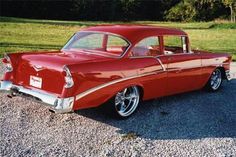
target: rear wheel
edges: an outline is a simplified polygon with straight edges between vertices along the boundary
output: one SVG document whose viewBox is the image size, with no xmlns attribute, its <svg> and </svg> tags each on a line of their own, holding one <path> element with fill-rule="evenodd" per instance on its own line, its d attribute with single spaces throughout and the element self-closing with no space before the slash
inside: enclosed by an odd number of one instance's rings
<svg viewBox="0 0 236 157">
<path fill-rule="evenodd" d="M 116 118 L 123 119 L 128 117 L 132 115 L 136 110 L 139 104 L 140 100 L 140 95 L 139 90 L 137 86 L 132 86 L 127 88 L 126 88 L 115 95 L 107 105 L 106 103 L 106 111 L 112 116 Z"/>
<path fill-rule="evenodd" d="M 217 69 L 214 70 L 209 80 L 208 81 L 207 86 L 206 84 L 206 88 L 210 91 L 216 91 L 221 87 L 222 81 L 222 74 L 221 70 L 217 68 Z"/>
</svg>

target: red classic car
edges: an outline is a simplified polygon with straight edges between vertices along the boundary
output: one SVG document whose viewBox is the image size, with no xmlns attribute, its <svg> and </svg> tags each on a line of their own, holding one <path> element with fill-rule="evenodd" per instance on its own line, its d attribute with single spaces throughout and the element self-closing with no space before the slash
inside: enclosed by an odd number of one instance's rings
<svg viewBox="0 0 236 157">
<path fill-rule="evenodd" d="M 210 53 L 205 51 L 191 50 L 189 39 L 186 33 L 178 29 L 139 25 L 102 25 L 88 28 L 75 33 L 65 46 L 61 50 L 52 52 L 15 53 L 6 55 L 2 61 L 4 64 L 6 71 L 0 85 L 0 89 L 6 91 L 10 91 L 12 97 L 18 95 L 24 95 L 32 97 L 49 105 L 51 111 L 61 113 L 87 108 L 96 107 L 105 104 L 111 114 L 118 117 L 123 118 L 130 116 L 137 108 L 141 100 L 146 100 L 169 95 L 200 89 L 204 87 L 211 91 L 215 91 L 219 89 L 223 79 L 230 79 L 230 68 L 231 56 L 226 53 Z"/>
</svg>

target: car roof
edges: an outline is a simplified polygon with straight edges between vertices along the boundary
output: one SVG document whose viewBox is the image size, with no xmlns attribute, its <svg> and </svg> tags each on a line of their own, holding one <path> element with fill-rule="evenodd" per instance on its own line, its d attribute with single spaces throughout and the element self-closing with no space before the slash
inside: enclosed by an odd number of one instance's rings
<svg viewBox="0 0 236 157">
<path fill-rule="evenodd" d="M 164 27 L 145 25 L 98 25 L 100 26 L 95 26 L 86 28 L 81 31 L 86 31 L 105 32 L 120 35 L 128 40 L 132 43 L 136 42 L 146 37 L 153 36 L 171 35 L 186 36 L 187 34 L 183 31 L 179 29 Z"/>
</svg>

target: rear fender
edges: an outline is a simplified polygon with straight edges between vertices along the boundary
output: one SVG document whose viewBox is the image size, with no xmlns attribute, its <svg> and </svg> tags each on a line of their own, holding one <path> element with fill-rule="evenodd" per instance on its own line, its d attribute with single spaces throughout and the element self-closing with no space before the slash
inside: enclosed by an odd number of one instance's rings
<svg viewBox="0 0 236 157">
<path fill-rule="evenodd" d="M 76 110 L 91 107 L 97 107 L 103 104 L 112 98 L 119 92 L 128 87 L 134 86 L 138 86 L 138 87 L 140 90 L 141 98 L 143 94 L 143 85 L 138 82 L 136 82 L 133 80 L 129 80 L 127 81 L 126 81 L 110 85 L 103 88 L 100 88 L 101 86 L 96 87 L 88 90 L 84 92 L 77 95 L 75 99 L 76 100 L 73 109 Z"/>
</svg>

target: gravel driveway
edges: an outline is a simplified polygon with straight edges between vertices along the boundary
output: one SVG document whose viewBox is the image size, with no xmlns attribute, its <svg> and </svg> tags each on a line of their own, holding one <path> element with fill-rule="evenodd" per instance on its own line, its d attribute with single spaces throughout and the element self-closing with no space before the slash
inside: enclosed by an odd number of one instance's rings
<svg viewBox="0 0 236 157">
<path fill-rule="evenodd" d="M 130 118 L 126 120 L 119 121 L 111 119 L 94 109 L 85 110 L 70 114 L 54 114 L 49 112 L 44 106 L 19 97 L 10 99 L 5 96 L 8 94 L 0 93 L 0 156 L 100 156 L 236 156 L 236 78 L 229 83 L 224 82 L 222 89 L 216 93 L 210 93 L 203 91 L 197 91 L 145 102 L 141 106 L 136 114 Z M 236 64 L 232 68 L 236 73 Z"/>
</svg>

